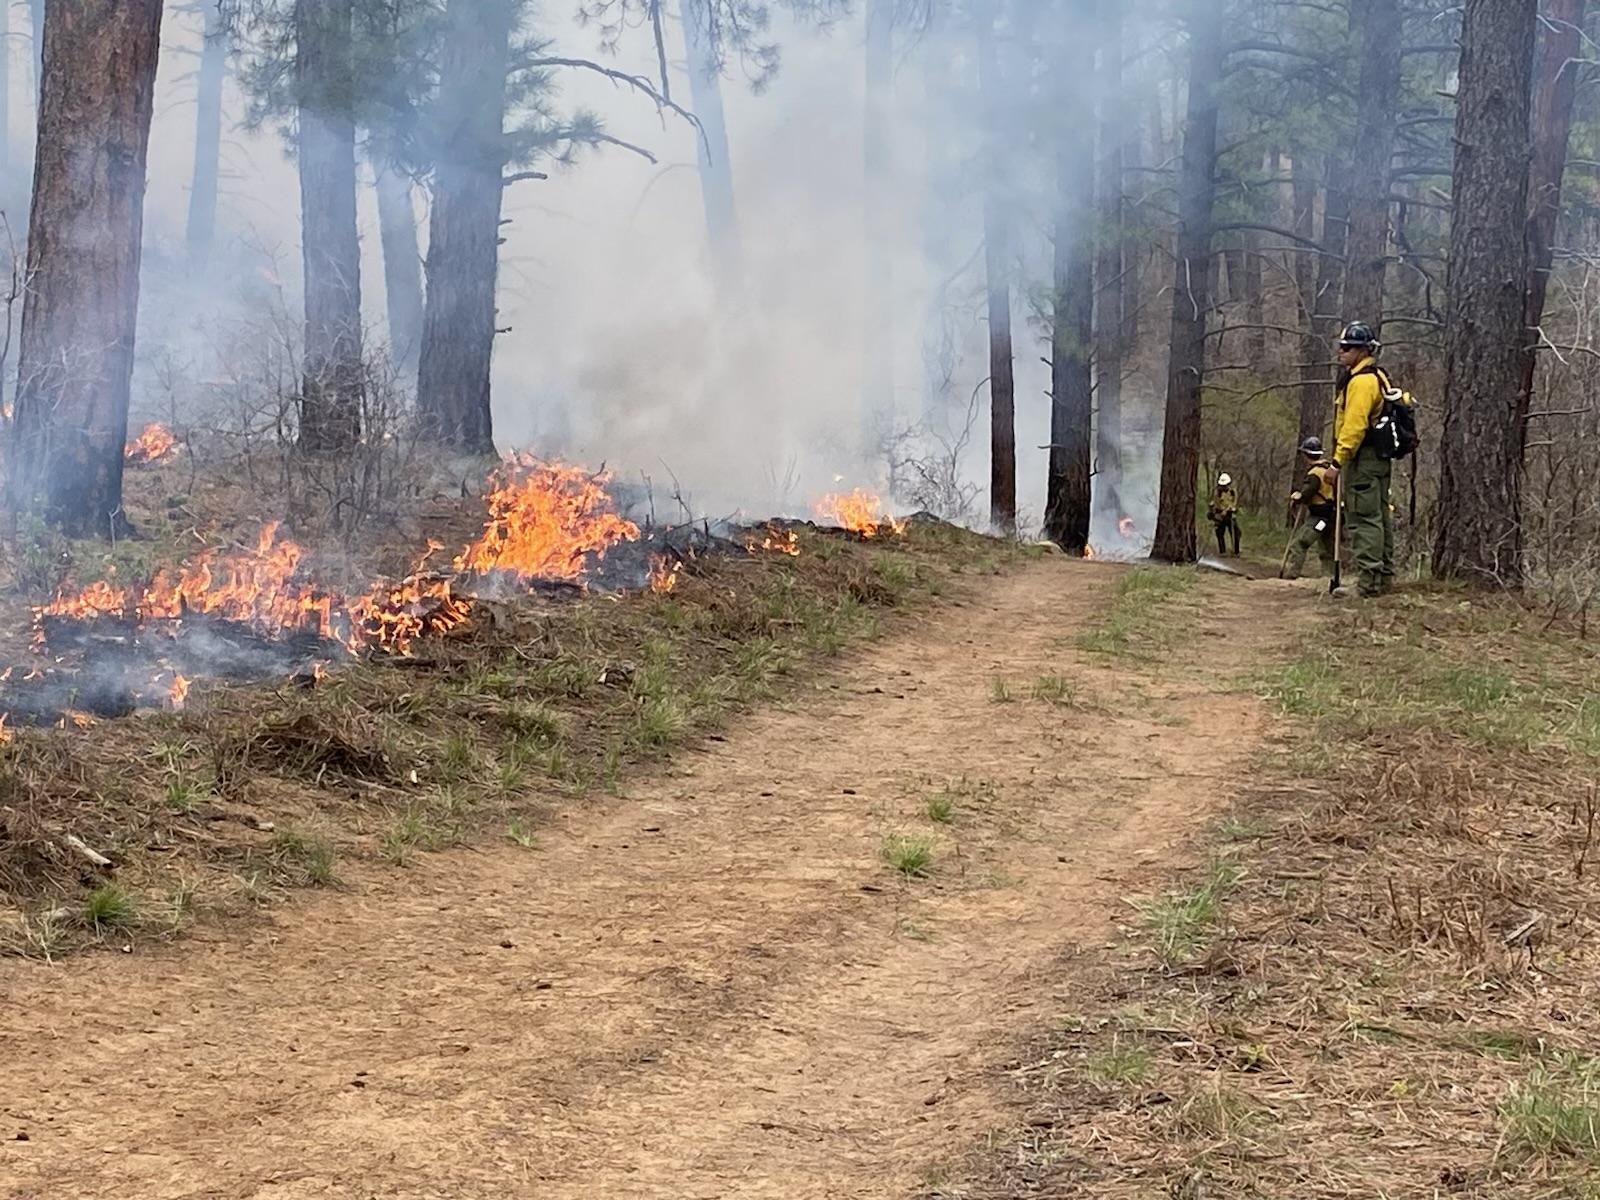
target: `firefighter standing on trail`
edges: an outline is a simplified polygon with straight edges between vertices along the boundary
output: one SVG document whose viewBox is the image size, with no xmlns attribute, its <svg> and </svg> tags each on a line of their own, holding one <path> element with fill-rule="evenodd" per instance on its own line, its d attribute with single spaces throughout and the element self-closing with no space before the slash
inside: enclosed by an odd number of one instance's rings
<svg viewBox="0 0 1600 1200">
<path fill-rule="evenodd" d="M 1217 480 L 1217 486 L 1208 508 L 1208 517 L 1213 524 L 1217 539 L 1219 556 L 1227 556 L 1225 536 L 1231 532 L 1234 558 L 1240 555 L 1240 527 L 1237 519 L 1238 499 L 1229 474 L 1221 473 Z"/>
<path fill-rule="evenodd" d="M 1289 498 L 1304 509 L 1304 518 L 1293 537 L 1285 561 L 1283 578 L 1297 579 L 1303 570 L 1309 549 L 1316 545 L 1325 571 L 1331 573 L 1337 552 L 1335 546 L 1336 504 L 1335 473 L 1318 437 L 1309 437 L 1301 444 L 1299 451 L 1308 471 L 1299 489 Z"/>
<path fill-rule="evenodd" d="M 1335 400 L 1335 440 L 1333 484 L 1342 477 L 1345 531 L 1355 556 L 1360 596 L 1370 598 L 1392 590 L 1394 573 L 1394 538 L 1390 497 L 1392 462 L 1380 456 L 1366 436 L 1381 415 L 1386 382 L 1375 362 L 1381 346 L 1369 325 L 1355 321 L 1344 329 L 1339 344 L 1340 383 Z"/>
</svg>

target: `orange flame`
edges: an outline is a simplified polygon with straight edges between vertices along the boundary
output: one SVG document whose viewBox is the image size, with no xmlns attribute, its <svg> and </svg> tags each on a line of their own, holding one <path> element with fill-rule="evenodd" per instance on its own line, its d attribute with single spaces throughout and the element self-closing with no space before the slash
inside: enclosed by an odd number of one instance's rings
<svg viewBox="0 0 1600 1200">
<path fill-rule="evenodd" d="M 66 729 L 69 722 L 78 729 L 86 729 L 91 727 L 96 723 L 95 718 L 79 710 L 65 709 L 58 723 L 59 728 Z"/>
<path fill-rule="evenodd" d="M 581 575 L 589 555 L 599 556 L 617 542 L 638 539 L 639 527 L 610 510 L 610 499 L 605 489 L 608 476 L 522 454 L 513 456 L 492 480 L 493 486 L 487 498 L 489 512 L 483 534 L 454 560 L 457 571 L 481 574 L 507 570 L 527 579 L 576 579 Z"/>
<path fill-rule="evenodd" d="M 832 494 L 824 496 L 813 508 L 817 515 L 865 538 L 875 537 L 887 530 L 897 535 L 902 534 L 907 525 L 884 512 L 880 498 L 872 492 L 862 489 L 856 489 L 848 494 Z"/>
<path fill-rule="evenodd" d="M 177 569 L 160 571 L 142 591 L 135 592 L 100 581 L 73 595 L 63 595 L 35 610 L 35 617 L 56 616 L 81 619 L 120 614 L 138 619 L 180 619 L 192 615 L 205 615 L 249 624 L 264 631 L 306 630 L 343 643 L 354 653 L 369 646 L 406 654 L 413 639 L 426 631 L 452 627 L 466 621 L 471 601 L 453 595 L 448 580 L 411 578 L 348 600 L 295 579 L 305 552 L 293 540 L 278 540 L 276 521 L 263 527 L 254 546 L 227 551 L 207 550 Z"/>
<path fill-rule="evenodd" d="M 1096 553 L 1093 547 L 1086 545 L 1084 548 L 1082 557 L 1085 559 L 1092 559 L 1096 557 Z"/>
<path fill-rule="evenodd" d="M 125 448 L 125 461 L 131 465 L 146 465 L 158 462 L 177 453 L 179 447 L 178 440 L 169 428 L 158 423 L 149 423 Z"/>
<path fill-rule="evenodd" d="M 760 542 L 756 542 L 753 534 L 746 539 L 746 548 L 751 554 L 758 551 L 773 552 L 797 558 L 801 553 L 797 533 L 793 530 L 781 530 L 768 525 L 765 535 Z"/>
<path fill-rule="evenodd" d="M 676 564 L 670 564 L 665 557 L 655 557 L 649 575 L 649 587 L 652 592 L 659 594 L 665 594 L 673 591 L 677 582 L 678 568 Z"/>
<path fill-rule="evenodd" d="M 175 672 L 172 682 L 168 690 L 168 700 L 171 707 L 176 710 L 184 707 L 185 700 L 191 686 L 190 681 L 181 674 Z"/>
<path fill-rule="evenodd" d="M 354 597 L 330 592 L 298 578 L 306 554 L 295 541 L 279 538 L 277 522 L 263 526 L 253 546 L 206 550 L 179 567 L 160 571 L 145 587 L 126 588 L 101 580 L 73 594 L 62 594 L 33 612 L 43 639 L 42 617 L 85 619 L 108 616 L 174 620 L 200 615 L 245 623 L 267 632 L 306 631 L 340 642 L 353 653 L 372 648 L 405 655 L 417 637 L 458 627 L 470 618 L 473 600 L 455 592 L 452 579 L 422 571 L 429 557 L 442 547 L 432 541 L 410 576 L 398 582 L 380 581 L 368 592 Z M 589 561 L 618 542 L 638 538 L 639 528 L 611 510 L 605 476 L 523 455 L 513 458 L 494 477 L 483 534 L 454 560 L 454 571 L 479 575 L 504 571 L 521 579 L 578 579 Z M 677 574 L 659 562 L 651 571 L 651 588 L 670 591 Z M 170 693 L 176 707 L 188 689 L 188 681 L 178 676 Z"/>
<path fill-rule="evenodd" d="M 14 733 L 7 727 L 6 723 L 9 717 L 9 713 L 0 713 L 0 746 L 9 743 L 14 739 Z"/>
</svg>

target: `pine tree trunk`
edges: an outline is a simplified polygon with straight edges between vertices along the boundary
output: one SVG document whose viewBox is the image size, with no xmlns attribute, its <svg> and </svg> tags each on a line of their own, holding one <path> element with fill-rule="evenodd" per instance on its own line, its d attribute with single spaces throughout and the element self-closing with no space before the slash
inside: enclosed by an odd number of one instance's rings
<svg viewBox="0 0 1600 1200">
<path fill-rule="evenodd" d="M 448 30 L 441 74 L 444 85 L 439 98 L 441 139 L 434 170 L 425 309 L 418 381 L 418 406 L 432 437 L 471 453 L 493 453 L 491 379 L 500 221 L 506 160 L 503 126 L 515 0 L 450 0 L 447 15 Z"/>
<path fill-rule="evenodd" d="M 47 520 L 70 533 L 114 536 L 126 525 L 121 506 L 122 473 L 138 306 L 143 204 L 162 11 L 162 0 L 77 0 L 51 3 L 43 38 L 45 50 L 27 264 L 30 283 L 23 302 L 13 479 L 18 504 L 42 508 Z"/>
<path fill-rule="evenodd" d="M 695 138 L 710 251 L 723 302 L 728 303 L 737 294 L 741 273 L 741 250 L 728 136 L 720 88 L 721 70 L 713 34 L 713 16 L 705 0 L 682 0 L 680 9 L 691 90 L 691 107 L 702 127 Z"/>
<path fill-rule="evenodd" d="M 990 355 L 991 445 L 990 523 L 994 531 L 1013 536 L 1017 530 L 1016 461 L 1014 406 L 1014 371 L 1010 305 L 1009 216 L 1004 199 L 998 148 L 1001 126 L 1000 78 L 994 43 L 992 17 L 981 18 L 978 34 L 979 85 L 990 149 L 983 199 L 984 244 Z"/>
<path fill-rule="evenodd" d="M 46 14 L 45 9 L 45 0 L 29 0 L 32 36 L 31 70 L 32 78 L 32 91 L 36 105 L 40 105 L 43 80 L 44 36 Z"/>
<path fill-rule="evenodd" d="M 1223 16 L 1219 0 L 1204 0 L 1189 23 L 1190 55 L 1188 111 L 1183 143 L 1179 196 L 1179 228 L 1158 516 L 1152 558 L 1172 562 L 1193 562 L 1196 557 L 1196 503 L 1201 435 L 1200 399 L 1203 375 L 1213 219 L 1218 118 L 1217 90 L 1221 73 Z"/>
<path fill-rule="evenodd" d="M 1299 367 L 1297 446 L 1309 437 L 1322 435 L 1324 425 L 1332 410 L 1327 399 L 1331 381 L 1328 365 L 1330 351 L 1317 324 L 1319 261 L 1307 252 L 1294 252 L 1292 268 L 1301 310 L 1299 324 L 1302 331 L 1298 347 Z M 1316 204 L 1318 191 L 1311 151 L 1301 143 L 1292 147 L 1292 231 L 1307 240 L 1316 241 Z M 1291 460 L 1288 482 L 1291 490 L 1303 475 L 1299 459 Z M 1293 515 L 1286 509 L 1286 521 L 1293 523 Z"/>
<path fill-rule="evenodd" d="M 1345 287 L 1345 309 L 1352 320 L 1365 320 L 1377 331 L 1382 331 L 1384 285 L 1388 259 L 1390 177 L 1401 76 L 1401 24 L 1399 0 L 1352 0 L 1350 19 L 1358 51 L 1359 71 L 1357 121 L 1349 196 L 1348 276 Z"/>
<path fill-rule="evenodd" d="M 1094 346 L 1096 413 L 1095 489 L 1098 507 L 1114 516 L 1122 515 L 1122 381 L 1125 323 L 1126 267 L 1133 259 L 1125 259 L 1126 219 L 1123 187 L 1127 136 L 1122 107 L 1122 20 L 1119 0 L 1101 3 L 1102 40 L 1099 73 L 1100 116 L 1099 125 L 1100 163 L 1098 179 L 1098 239 L 1095 269 Z"/>
<path fill-rule="evenodd" d="M 894 418 L 894 355 L 893 260 L 890 241 L 894 225 L 891 167 L 890 110 L 893 76 L 893 48 L 894 0 L 866 0 L 864 150 L 864 231 L 865 237 L 862 402 L 864 449 L 870 455 Z"/>
<path fill-rule="evenodd" d="M 1247 326 L 1245 341 L 1247 360 L 1257 363 L 1262 362 L 1266 354 L 1265 305 L 1261 244 L 1261 239 L 1257 231 L 1244 231 L 1243 281 L 1245 318 Z"/>
<path fill-rule="evenodd" d="M 1455 132 L 1456 145 L 1446 327 L 1446 373 L 1438 525 L 1433 567 L 1436 577 L 1460 579 L 1479 586 L 1520 587 L 1524 578 L 1520 505 L 1523 437 L 1522 388 L 1526 354 L 1526 313 L 1529 128 L 1537 5 L 1490 0 L 1465 0 Z"/>
<path fill-rule="evenodd" d="M 299 170 L 304 284 L 305 338 L 299 447 L 315 453 L 344 451 L 359 438 L 363 382 L 361 331 L 360 255 L 357 214 L 352 46 L 352 0 L 296 0 L 295 16 Z"/>
<path fill-rule="evenodd" d="M 1047 536 L 1071 554 L 1082 554 L 1088 544 L 1091 510 L 1091 461 L 1093 404 L 1090 354 L 1093 342 L 1095 211 L 1092 86 L 1094 46 L 1087 37 L 1066 39 L 1055 71 L 1060 87 L 1054 114 L 1060 130 L 1056 150 L 1057 177 L 1053 261 L 1053 310 L 1051 363 L 1051 428 L 1046 495 L 1045 528 Z M 1087 0 L 1081 0 L 1068 17 L 1087 28 L 1094 22 Z"/>
<path fill-rule="evenodd" d="M 1531 343 L 1537 343 L 1554 255 L 1552 246 L 1559 214 L 1563 179 L 1572 122 L 1578 68 L 1583 48 L 1582 28 L 1586 7 L 1585 0 L 1546 0 L 1534 70 L 1528 233 L 1529 274 L 1525 321 Z M 1524 415 L 1530 409 L 1538 355 L 1529 352 L 1524 363 L 1522 403 Z"/>
<path fill-rule="evenodd" d="M 226 74 L 228 46 L 221 10 L 214 0 L 205 7 L 204 39 L 197 82 L 197 113 L 194 163 L 186 226 L 186 249 L 191 266 L 198 268 L 208 263 L 213 245 L 218 199 L 223 87 Z"/>
<path fill-rule="evenodd" d="M 1318 260 L 1310 336 L 1304 346 L 1306 364 L 1325 363 L 1323 367 L 1306 366 L 1302 369 L 1327 381 L 1327 388 L 1302 388 L 1300 426 L 1302 437 L 1322 434 L 1332 425 L 1333 343 L 1340 332 L 1344 308 L 1345 254 L 1349 231 L 1350 195 L 1348 185 L 1349 167 L 1330 155 L 1326 163 L 1324 214 L 1320 243 L 1326 252 Z"/>
<path fill-rule="evenodd" d="M 388 324 L 393 365 L 405 376 L 414 380 L 419 361 L 424 313 L 420 249 L 410 179 L 383 162 L 375 160 L 373 164 L 385 278 Z"/>
</svg>

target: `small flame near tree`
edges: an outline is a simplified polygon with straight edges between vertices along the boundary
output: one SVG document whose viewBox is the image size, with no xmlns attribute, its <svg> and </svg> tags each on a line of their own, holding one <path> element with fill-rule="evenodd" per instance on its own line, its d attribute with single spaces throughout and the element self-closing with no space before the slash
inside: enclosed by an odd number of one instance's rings
<svg viewBox="0 0 1600 1200">
<path fill-rule="evenodd" d="M 876 537 L 886 533 L 903 534 L 907 524 L 887 514 L 878 495 L 868 490 L 858 488 L 848 493 L 825 495 L 814 505 L 816 515 L 864 538 Z"/>
<path fill-rule="evenodd" d="M 175 455 L 179 449 L 178 439 L 167 426 L 157 423 L 150 423 L 132 440 L 125 446 L 125 463 L 137 466 L 153 464 Z"/>
</svg>

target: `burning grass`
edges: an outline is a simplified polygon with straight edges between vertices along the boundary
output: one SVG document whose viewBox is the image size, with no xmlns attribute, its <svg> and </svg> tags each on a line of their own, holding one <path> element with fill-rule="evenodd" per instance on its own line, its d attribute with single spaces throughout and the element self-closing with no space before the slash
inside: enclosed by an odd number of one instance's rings
<svg viewBox="0 0 1600 1200">
<path fill-rule="evenodd" d="M 1600 749 L 1591 733 L 1595 646 L 1509 603 L 1410 592 L 1380 606 L 1340 609 L 1307 652 L 1256 681 L 1296 725 L 1218 833 L 1213 866 L 1140 904 L 1141 920 L 1109 962 L 1082 957 L 1071 966 L 1080 1008 L 1032 1051 L 1017 1073 L 1033 1112 L 1000 1153 L 985 1158 L 965 1196 L 1246 1197 L 1460 1196 L 1512 1200 L 1592 1199 L 1600 1172 L 1600 997 L 1600 891 L 1595 862 Z"/>
<path fill-rule="evenodd" d="M 936 525 L 912 525 L 887 553 L 879 543 L 796 530 L 797 556 L 786 552 L 685 555 L 672 592 L 526 594 L 474 601 L 469 619 L 414 642 L 410 654 L 345 655 L 327 672 L 308 670 L 261 681 L 197 675 L 185 709 L 144 711 L 137 719 L 100 722 L 94 729 L 24 728 L 0 748 L 0 948 L 50 957 L 103 935 L 74 915 L 94 888 L 111 882 L 135 898 L 135 916 L 118 936 L 165 936 L 198 914 L 236 912 L 302 887 L 334 886 L 343 878 L 506 829 L 527 844 L 550 808 L 610 787 L 674 746 L 715 728 L 744 706 L 785 688 L 810 666 L 879 631 L 886 616 L 907 605 L 927 603 L 957 575 L 995 571 L 1014 550 Z M 186 880 L 184 904 L 170 899 L 175 872 Z"/>
</svg>

